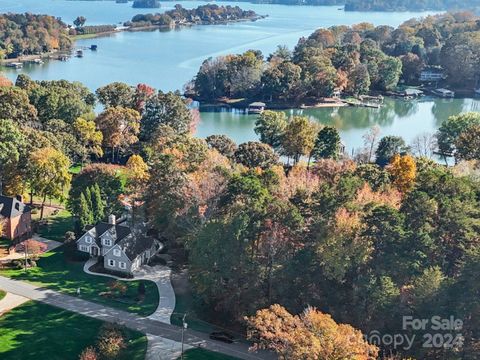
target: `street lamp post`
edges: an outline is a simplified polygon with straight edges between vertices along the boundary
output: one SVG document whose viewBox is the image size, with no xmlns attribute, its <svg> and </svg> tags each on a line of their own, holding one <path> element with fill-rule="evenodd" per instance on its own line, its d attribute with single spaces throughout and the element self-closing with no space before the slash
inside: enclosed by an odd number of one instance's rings
<svg viewBox="0 0 480 360">
<path fill-rule="evenodd" d="M 185 359 L 184 358 L 184 331 L 187 329 L 188 325 L 185 321 L 186 316 L 187 314 L 185 313 L 182 319 L 182 327 L 181 344 L 181 360 Z"/>
</svg>

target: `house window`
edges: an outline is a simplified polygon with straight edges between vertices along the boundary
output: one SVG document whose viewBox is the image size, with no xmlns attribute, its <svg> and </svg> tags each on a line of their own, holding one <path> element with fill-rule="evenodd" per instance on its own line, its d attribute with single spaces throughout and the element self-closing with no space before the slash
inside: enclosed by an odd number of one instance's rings
<svg viewBox="0 0 480 360">
<path fill-rule="evenodd" d="M 120 257 L 121 255 L 121 251 L 118 249 L 114 249 L 113 252 L 115 256 Z"/>
<path fill-rule="evenodd" d="M 124 262 L 119 262 L 119 267 L 122 269 L 126 269 L 126 263 Z"/>
<path fill-rule="evenodd" d="M 104 245 L 107 246 L 111 246 L 112 243 L 110 239 L 104 239 L 103 242 Z"/>
<path fill-rule="evenodd" d="M 88 250 L 87 246 L 83 245 L 80 245 L 80 251 L 86 251 L 84 252 L 88 251 Z"/>
<path fill-rule="evenodd" d="M 90 243 L 88 244 L 92 243 L 92 238 L 89 236 L 88 235 L 85 239 L 86 243 Z"/>
<path fill-rule="evenodd" d="M 111 259 L 108 260 L 108 265 L 112 267 L 115 267 L 115 260 Z"/>
</svg>

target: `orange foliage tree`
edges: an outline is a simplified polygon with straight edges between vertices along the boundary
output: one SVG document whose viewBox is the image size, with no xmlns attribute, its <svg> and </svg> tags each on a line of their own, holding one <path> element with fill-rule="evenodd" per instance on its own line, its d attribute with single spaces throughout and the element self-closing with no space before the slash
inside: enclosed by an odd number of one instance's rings
<svg viewBox="0 0 480 360">
<path fill-rule="evenodd" d="M 416 164 L 414 158 L 410 155 L 405 155 L 403 156 L 396 154 L 392 159 L 387 169 L 392 177 L 394 185 L 396 186 L 398 190 L 404 193 L 411 189 L 413 187 L 416 177 Z"/>
<path fill-rule="evenodd" d="M 300 315 L 293 315 L 280 305 L 276 304 L 266 309 L 258 310 L 255 316 L 245 318 L 248 324 L 248 338 L 254 342 L 253 350 L 262 349 L 268 349 L 276 352 L 280 359 L 299 360 L 334 360 L 338 359 L 361 360 L 372 360 L 377 358 L 378 348 L 365 341 L 361 332 L 346 324 L 337 324 L 328 314 L 324 314 L 314 308 L 308 308 Z"/>
</svg>

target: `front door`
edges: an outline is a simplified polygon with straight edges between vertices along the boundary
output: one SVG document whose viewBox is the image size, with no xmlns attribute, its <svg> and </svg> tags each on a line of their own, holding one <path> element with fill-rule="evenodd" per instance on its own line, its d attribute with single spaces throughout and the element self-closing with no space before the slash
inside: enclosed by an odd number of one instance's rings
<svg viewBox="0 0 480 360">
<path fill-rule="evenodd" d="M 98 248 L 94 246 L 92 246 L 91 249 L 91 255 L 94 256 L 98 256 Z"/>
</svg>

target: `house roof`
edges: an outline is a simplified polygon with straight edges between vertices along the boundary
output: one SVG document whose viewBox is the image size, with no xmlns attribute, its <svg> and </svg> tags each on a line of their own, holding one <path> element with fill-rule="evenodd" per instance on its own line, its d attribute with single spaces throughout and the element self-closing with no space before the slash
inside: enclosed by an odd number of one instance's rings
<svg viewBox="0 0 480 360">
<path fill-rule="evenodd" d="M 15 198 L 0 195 L 0 215 L 5 218 L 14 218 L 23 214 L 31 211 L 30 207 L 22 202 Z"/>
<path fill-rule="evenodd" d="M 101 240 L 101 236 L 109 231 L 115 245 L 116 244 L 121 247 L 125 254 L 130 260 L 134 260 L 139 255 L 152 247 L 155 241 L 153 238 L 144 236 L 140 234 L 134 234 L 128 226 L 117 224 L 112 224 L 101 222 L 90 228 L 87 232 L 94 237 L 96 244 L 100 247 L 102 247 Z"/>
<path fill-rule="evenodd" d="M 117 243 L 122 249 L 127 257 L 132 261 L 139 255 L 152 247 L 155 241 L 152 237 L 136 236 L 130 236 L 132 237 L 127 237 Z"/>
<path fill-rule="evenodd" d="M 102 235 L 109 231 L 115 244 L 131 234 L 131 229 L 127 226 L 116 224 L 111 224 L 103 222 L 99 222 L 94 226 L 90 228 L 87 232 L 94 237 L 96 242 L 98 246 L 101 246 L 100 240 Z"/>
</svg>

